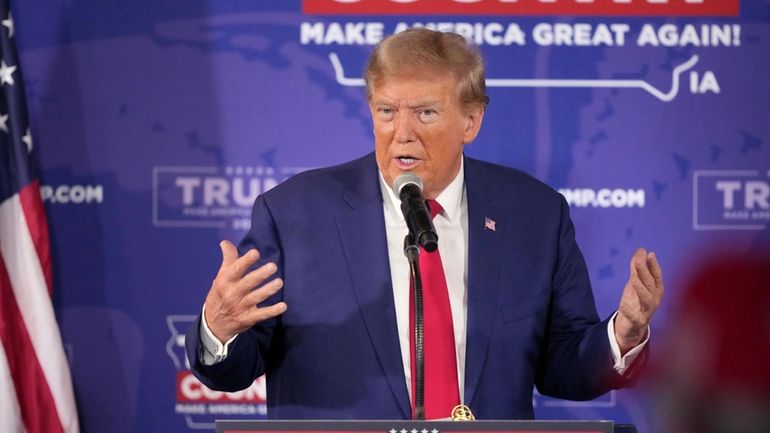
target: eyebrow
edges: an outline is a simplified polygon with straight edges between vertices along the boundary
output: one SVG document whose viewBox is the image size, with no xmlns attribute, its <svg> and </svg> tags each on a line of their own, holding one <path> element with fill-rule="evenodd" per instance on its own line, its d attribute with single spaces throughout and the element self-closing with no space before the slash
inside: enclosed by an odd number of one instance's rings
<svg viewBox="0 0 770 433">
<path fill-rule="evenodd" d="M 409 108 L 415 109 L 417 108 L 421 108 L 429 106 L 433 106 L 440 105 L 441 101 L 440 100 L 432 99 L 426 99 L 422 100 L 418 100 L 413 103 L 409 105 Z"/>
<path fill-rule="evenodd" d="M 415 109 L 430 106 L 440 105 L 441 101 L 438 99 L 428 98 L 415 100 L 406 106 L 410 109 Z M 372 100 L 373 105 L 386 105 L 393 106 L 398 105 L 391 100 L 387 98 L 380 98 Z"/>
</svg>

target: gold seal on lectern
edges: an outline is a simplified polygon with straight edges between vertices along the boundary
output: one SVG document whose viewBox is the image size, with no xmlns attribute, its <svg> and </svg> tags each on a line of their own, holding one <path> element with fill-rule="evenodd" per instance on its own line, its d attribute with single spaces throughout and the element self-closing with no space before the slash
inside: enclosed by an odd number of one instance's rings
<svg viewBox="0 0 770 433">
<path fill-rule="evenodd" d="M 452 421 L 471 421 L 476 420 L 472 412 L 468 406 L 462 404 L 454 407 L 451 413 L 451 417 Z"/>
</svg>

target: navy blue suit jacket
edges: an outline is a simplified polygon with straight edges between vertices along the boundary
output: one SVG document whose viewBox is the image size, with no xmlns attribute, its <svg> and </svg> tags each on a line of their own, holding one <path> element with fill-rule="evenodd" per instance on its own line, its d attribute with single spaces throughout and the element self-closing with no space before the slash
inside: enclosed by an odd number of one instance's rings
<svg viewBox="0 0 770 433">
<path fill-rule="evenodd" d="M 256 325 L 236 338 L 225 361 L 207 367 L 200 362 L 199 322 L 192 326 L 187 337 L 187 351 L 194 374 L 210 388 L 229 391 L 245 388 L 258 376 L 267 372 L 268 416 L 273 419 L 408 419 L 411 415 L 397 331 L 379 178 L 373 153 L 343 165 L 301 173 L 257 198 L 253 208 L 252 227 L 240 245 L 241 252 L 256 247 L 261 253 L 260 263 L 275 262 L 286 285 L 275 298 L 287 301 L 288 311 L 279 318 Z M 584 260 L 575 242 L 573 229 L 565 199 L 551 188 L 520 171 L 466 158 L 465 169 L 469 227 L 467 347 L 464 390 L 465 400 L 479 419 L 531 419 L 533 385 L 543 394 L 567 399 L 592 399 L 625 382 L 614 370 L 605 321 L 599 322 Z M 496 231 L 485 229 L 485 217 L 496 221 Z"/>
</svg>

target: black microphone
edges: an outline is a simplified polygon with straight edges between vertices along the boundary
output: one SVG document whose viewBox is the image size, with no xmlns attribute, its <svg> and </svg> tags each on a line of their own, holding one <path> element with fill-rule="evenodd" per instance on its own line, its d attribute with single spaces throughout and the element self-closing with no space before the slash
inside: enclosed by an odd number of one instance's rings
<svg viewBox="0 0 770 433">
<path fill-rule="evenodd" d="M 393 187 L 393 192 L 401 199 L 401 209 L 406 221 L 408 229 L 414 238 L 426 251 L 431 252 L 436 250 L 438 246 L 438 237 L 432 222 L 432 218 L 427 206 L 426 201 L 422 193 L 423 183 L 420 177 L 412 173 L 405 173 L 400 175 L 394 180 Z"/>
</svg>

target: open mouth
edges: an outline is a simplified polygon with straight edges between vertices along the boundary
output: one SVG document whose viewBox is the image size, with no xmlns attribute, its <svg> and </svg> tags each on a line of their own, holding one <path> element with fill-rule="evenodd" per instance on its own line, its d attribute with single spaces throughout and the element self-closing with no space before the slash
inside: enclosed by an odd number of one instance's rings
<svg viewBox="0 0 770 433">
<path fill-rule="evenodd" d="M 402 164 L 409 165 L 414 164 L 417 160 L 417 159 L 410 157 L 397 157 L 397 158 Z"/>
</svg>

